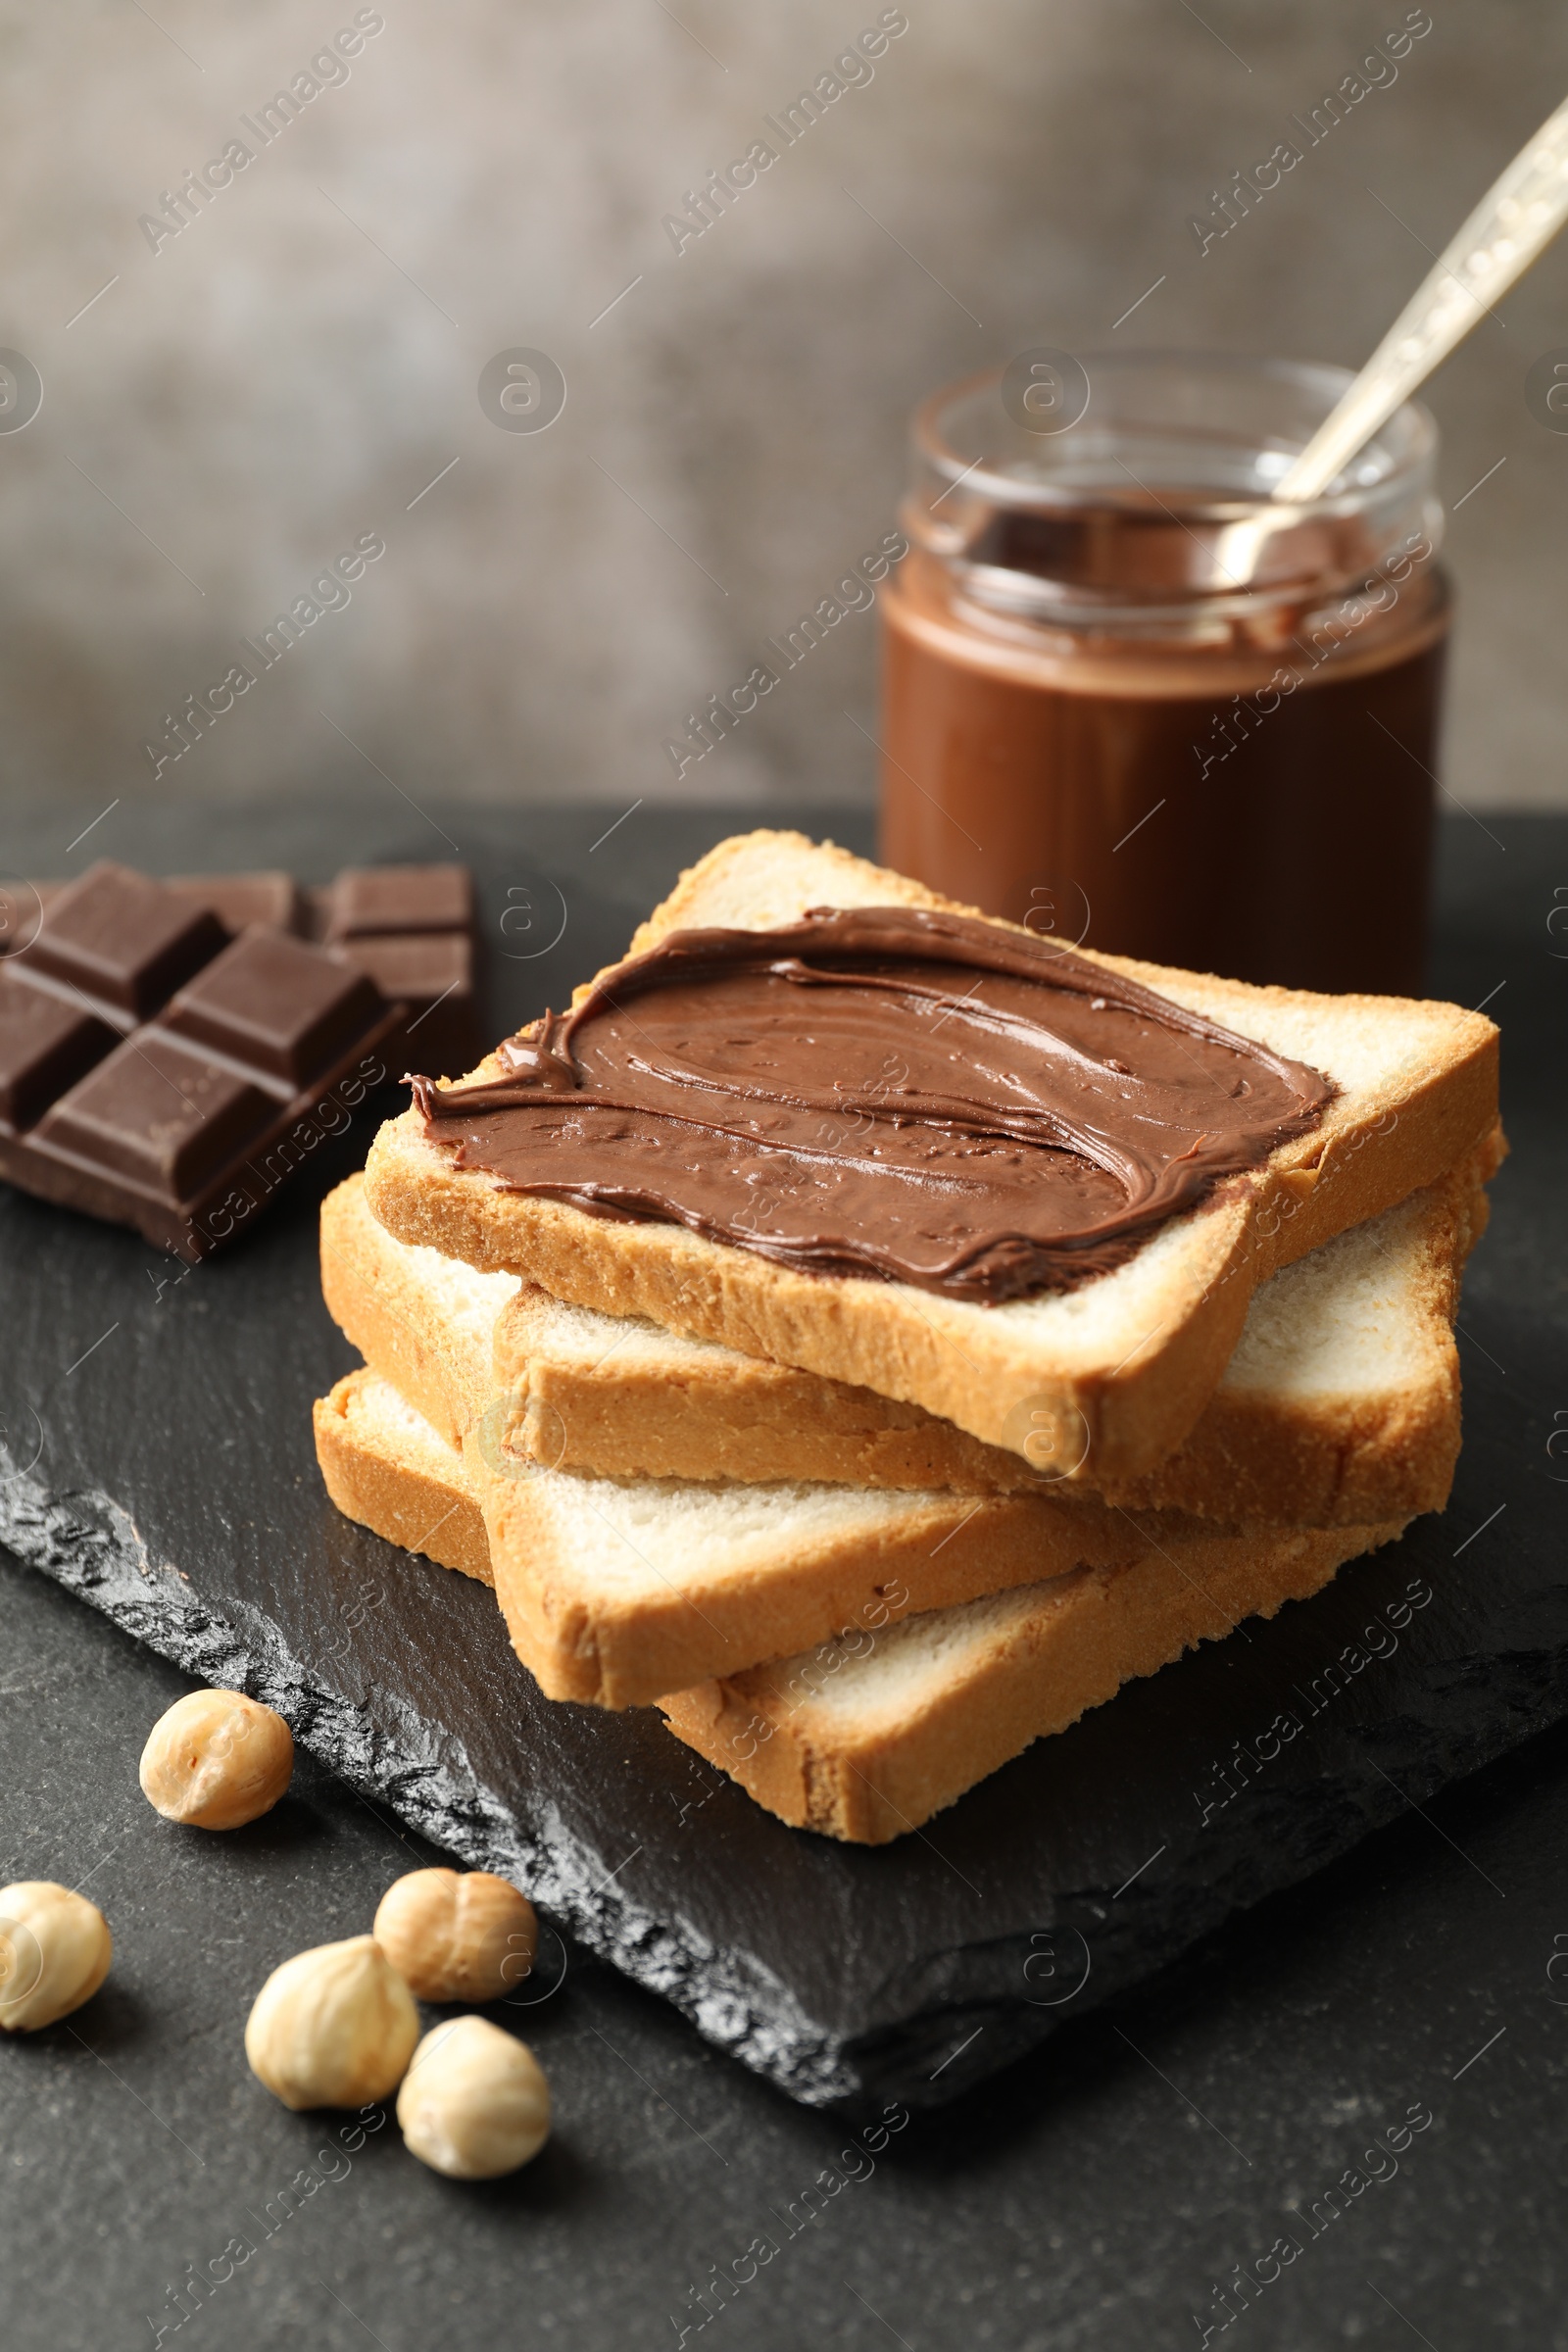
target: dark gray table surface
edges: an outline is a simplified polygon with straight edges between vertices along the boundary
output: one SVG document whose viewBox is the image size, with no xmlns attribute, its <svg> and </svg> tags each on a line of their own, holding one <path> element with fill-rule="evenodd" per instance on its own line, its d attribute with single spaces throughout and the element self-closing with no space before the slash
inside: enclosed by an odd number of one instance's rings
<svg viewBox="0 0 1568 2352">
<path fill-rule="evenodd" d="M 62 2352 L 172 2342 L 182 2278 L 232 2270 L 176 2331 L 186 2343 L 434 2351 L 475 2343 L 634 2346 L 725 2339 L 753 2347 L 1242 2343 L 1568 2347 L 1561 2239 L 1568 2022 L 1568 1732 L 1548 1733 L 1379 1833 L 1325 1873 L 1235 1919 L 1179 1963 L 947 2110 L 917 2116 L 876 2152 L 715 2053 L 663 2004 L 579 1953 L 525 2025 L 555 2086 L 559 2130 L 544 2156 L 514 2180 L 476 2189 L 444 2182 L 408 2159 L 390 2127 L 347 2152 L 331 2118 L 288 2116 L 253 2082 L 239 2047 L 246 2003 L 264 1969 L 299 1946 L 362 1930 L 388 1879 L 430 1853 L 305 1756 L 285 1804 L 250 1830 L 216 1840 L 158 1822 L 135 1788 L 135 1756 L 184 1679 L 48 1581 L 1 1554 L 0 1876 L 83 1882 L 117 1927 L 121 1955 L 106 1990 L 69 2026 L 0 2048 L 0 2345 Z M 498 1015 L 514 1020 L 612 953 L 689 857 L 756 812 L 639 810 L 592 849 L 616 811 L 434 811 L 346 794 L 330 808 L 281 798 L 265 809 L 121 806 L 85 845 L 164 871 L 277 862 L 317 880 L 350 858 L 466 854 L 486 873 L 493 917 L 509 904 Z M 1446 827 L 1436 992 L 1488 1007 L 1530 1046 L 1505 1061 L 1505 1105 L 1515 1149 L 1466 1298 L 1534 1300 L 1517 1362 L 1470 1350 L 1468 1383 L 1529 1381 L 1532 1412 L 1568 1432 L 1563 1229 L 1562 1000 L 1568 945 L 1568 820 L 1492 818 Z M 0 860 L 10 874 L 71 871 L 69 845 L 96 808 L 9 816 Z M 1414 2109 L 1432 2118 L 1395 2156 L 1365 2153 Z M 1262 2287 L 1270 2246 L 1291 2230 L 1302 2250 Z M 838 837 L 868 847 L 866 821 L 836 815 Z M 1238 2263 L 1254 2285 L 1222 2291 Z"/>
</svg>

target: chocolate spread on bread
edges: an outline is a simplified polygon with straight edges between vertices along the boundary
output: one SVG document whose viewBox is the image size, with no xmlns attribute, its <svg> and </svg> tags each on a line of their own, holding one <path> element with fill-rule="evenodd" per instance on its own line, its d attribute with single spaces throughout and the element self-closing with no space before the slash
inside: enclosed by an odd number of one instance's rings
<svg viewBox="0 0 1568 2352">
<path fill-rule="evenodd" d="M 602 1217 L 674 1223 L 811 1274 L 880 1277 L 986 1304 L 1078 1285 L 1120 1264 L 1162 1223 L 1316 1124 L 1333 1082 L 1091 962 L 1021 932 L 943 912 L 877 906 L 816 910 L 776 930 L 681 930 L 603 975 L 564 1018 L 552 1014 L 499 1050 L 505 1077 L 451 1089 L 413 1080 L 428 1136 L 455 1149 L 457 1165 Z"/>
</svg>

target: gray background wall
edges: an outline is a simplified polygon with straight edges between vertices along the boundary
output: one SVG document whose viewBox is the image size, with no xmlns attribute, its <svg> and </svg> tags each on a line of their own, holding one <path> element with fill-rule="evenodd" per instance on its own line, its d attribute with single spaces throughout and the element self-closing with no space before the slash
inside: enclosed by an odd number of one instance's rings
<svg viewBox="0 0 1568 2352">
<path fill-rule="evenodd" d="M 343 0 L 98 0 L 0 8 L 7 270 L 0 333 L 45 379 L 36 421 L 0 439 L 0 792 L 149 790 L 145 741 L 360 532 L 379 532 L 387 554 L 157 787 L 197 796 L 388 780 L 424 807 L 445 798 L 866 796 L 876 624 L 852 615 L 727 744 L 676 785 L 662 741 L 889 526 L 910 404 L 940 381 L 1038 341 L 1091 349 L 1152 281 L 1165 280 L 1115 337 L 1360 361 L 1483 187 L 1568 86 L 1568 18 L 1544 0 L 1430 0 L 1434 30 L 1239 230 L 1200 259 L 1186 220 L 1233 167 L 1251 165 L 1405 13 L 1405 1 L 1143 0 L 907 0 L 908 32 L 711 230 L 676 256 L 660 221 L 880 13 L 878 1 L 391 0 L 345 84 L 326 90 L 180 234 L 152 252 L 137 221 L 355 16 Z M 1568 682 L 1559 630 L 1568 446 L 1526 413 L 1526 369 L 1568 336 L 1568 244 L 1452 360 L 1434 388 L 1461 608 L 1446 767 L 1466 804 L 1562 805 Z M 511 346 L 544 348 L 567 377 L 567 407 L 546 433 L 499 431 L 475 396 L 483 363 Z"/>
</svg>

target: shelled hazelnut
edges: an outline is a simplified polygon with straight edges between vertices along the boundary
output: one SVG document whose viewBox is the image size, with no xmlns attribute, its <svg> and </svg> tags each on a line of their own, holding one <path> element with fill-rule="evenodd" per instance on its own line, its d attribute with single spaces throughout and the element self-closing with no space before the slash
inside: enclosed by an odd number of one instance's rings
<svg viewBox="0 0 1568 2352">
<path fill-rule="evenodd" d="M 245 2052 L 254 2073 L 288 2108 L 360 2107 L 386 2098 L 402 2080 L 418 2037 L 418 2019 L 413 1995 L 372 1936 L 363 1936 L 301 1952 L 279 1966 L 265 1983 L 252 2008 L 245 2032 Z"/>
<path fill-rule="evenodd" d="M 268 1812 L 288 1789 L 293 1767 L 293 1743 L 288 1725 L 279 1714 L 241 1693 L 207 1688 L 190 1692 L 173 1704 L 157 1722 L 140 1757 L 139 1784 L 156 1810 L 168 1820 L 220 1832 L 243 1826 Z"/>
<path fill-rule="evenodd" d="M 423 2164 L 459 2180 L 493 2179 L 515 2170 L 536 2155 L 550 2133 L 551 2104 L 548 2082 L 529 2047 L 488 2021 L 469 2015 L 438 2026 L 420 2040 L 400 2089 L 396 2113 L 408 2147 Z"/>
<path fill-rule="evenodd" d="M 439 1866 L 411 1873 L 396 1881 L 383 1896 L 374 1918 L 373 1935 L 417 1998 L 433 2002 L 486 2002 L 500 1997 L 529 1976 L 537 1947 L 537 1922 L 532 1905 L 508 1880 L 485 1872 L 460 1873 Z"/>
<path fill-rule="evenodd" d="M 83 1896 L 52 1882 L 21 1882 L 0 1889 L 0 2032 L 31 2032 L 54 2023 L 81 2006 L 101 1986 L 112 1962 L 111 1933 L 101 1912 Z"/>
</svg>

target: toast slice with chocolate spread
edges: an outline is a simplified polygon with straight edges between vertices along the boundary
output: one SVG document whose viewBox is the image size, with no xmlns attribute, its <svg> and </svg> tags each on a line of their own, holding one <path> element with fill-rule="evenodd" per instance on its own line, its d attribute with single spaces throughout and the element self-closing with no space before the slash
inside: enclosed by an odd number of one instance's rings
<svg viewBox="0 0 1568 2352">
<path fill-rule="evenodd" d="M 1192 1038 L 1206 1023 L 1330 1082 L 1332 1096 L 1304 1128 L 1141 1236 L 1124 1260 L 1077 1286 L 985 1303 L 914 1281 L 808 1271 L 675 1222 L 602 1213 L 512 1187 L 483 1166 L 460 1164 L 459 1126 L 409 1111 L 380 1130 L 366 1169 L 368 1200 L 392 1233 L 486 1270 L 515 1273 L 570 1304 L 635 1317 L 921 1407 L 993 1446 L 1067 1464 L 1090 1485 L 1140 1477 L 1156 1468 L 1192 1430 L 1232 1356 L 1256 1287 L 1278 1270 L 1438 1180 L 1483 1145 L 1496 1122 L 1496 1029 L 1485 1017 L 1448 1004 L 1262 988 L 1079 951 L 1077 971 L 1104 970 L 1108 996 L 1148 989 L 1178 1009 Z M 799 927 L 808 908 L 914 908 L 962 922 L 981 919 L 900 876 L 799 835 L 760 832 L 723 842 L 687 874 L 631 943 L 634 956 L 654 951 L 678 931 Z M 464 1085 L 516 1086 L 560 1064 L 548 1031 L 519 1054 L 493 1054 Z M 1015 926 L 989 923 L 998 957 L 1038 956 Z"/>
</svg>

